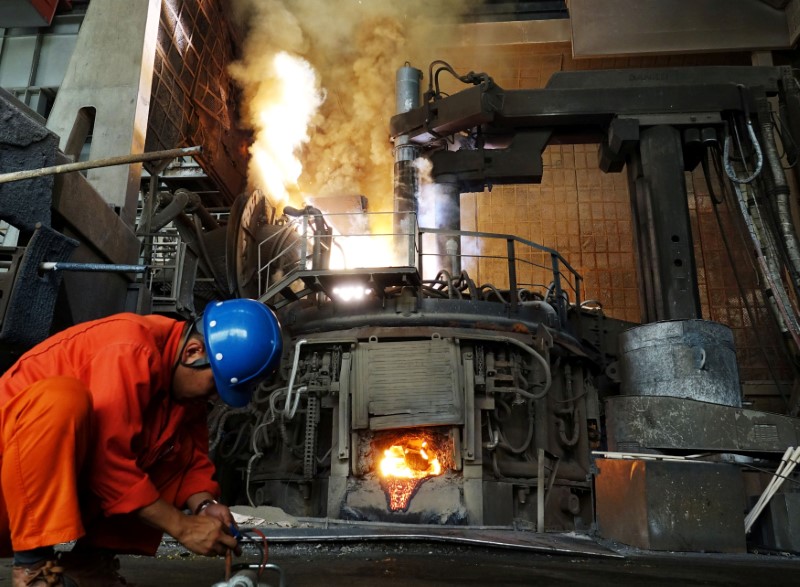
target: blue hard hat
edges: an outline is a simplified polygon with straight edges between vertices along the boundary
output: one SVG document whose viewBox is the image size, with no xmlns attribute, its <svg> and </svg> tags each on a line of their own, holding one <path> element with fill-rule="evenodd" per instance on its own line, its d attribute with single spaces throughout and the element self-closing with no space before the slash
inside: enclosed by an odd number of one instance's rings
<svg viewBox="0 0 800 587">
<path fill-rule="evenodd" d="M 276 316 L 266 305 L 251 299 L 233 299 L 220 302 L 213 302 L 206 307 L 202 321 L 202 333 L 204 337 L 208 359 L 211 366 L 218 393 L 224 402 L 234 407 L 242 407 L 249 403 L 255 386 L 259 380 L 271 374 L 278 366 L 282 350 L 282 340 L 280 326 Z"/>
</svg>

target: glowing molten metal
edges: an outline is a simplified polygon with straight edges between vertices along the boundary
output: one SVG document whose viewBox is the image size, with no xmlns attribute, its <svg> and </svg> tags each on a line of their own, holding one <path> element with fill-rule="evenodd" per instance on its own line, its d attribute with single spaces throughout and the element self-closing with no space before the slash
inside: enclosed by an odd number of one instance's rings
<svg viewBox="0 0 800 587">
<path fill-rule="evenodd" d="M 439 460 L 429 447 L 426 440 L 419 438 L 404 439 L 384 450 L 384 456 L 380 463 L 380 472 L 383 479 L 383 484 L 389 499 L 390 511 L 406 510 L 411 498 L 420 484 L 429 477 L 441 475 L 442 467 Z"/>
</svg>

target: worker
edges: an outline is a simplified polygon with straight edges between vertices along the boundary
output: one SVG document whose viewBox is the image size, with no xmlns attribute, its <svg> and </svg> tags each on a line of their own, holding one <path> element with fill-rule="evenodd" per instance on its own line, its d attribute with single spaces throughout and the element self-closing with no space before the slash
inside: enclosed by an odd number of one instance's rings
<svg viewBox="0 0 800 587">
<path fill-rule="evenodd" d="M 217 396 L 230 405 L 241 408 L 249 403 L 254 385 L 273 373 L 282 349 L 279 323 L 270 309 L 255 300 L 238 299 L 211 303 L 199 320 L 184 322 L 161 316 L 123 313 L 77 325 L 54 335 L 24 354 L 0 379 L 0 556 L 13 556 L 12 586 L 69 585 L 126 585 L 118 573 L 117 553 L 154 555 L 164 533 L 168 533 L 189 550 L 200 555 L 220 555 L 237 548 L 231 511 L 216 500 L 220 492 L 208 454 L 207 404 Z M 53 546 L 77 540 L 71 551 L 55 553 Z"/>
</svg>

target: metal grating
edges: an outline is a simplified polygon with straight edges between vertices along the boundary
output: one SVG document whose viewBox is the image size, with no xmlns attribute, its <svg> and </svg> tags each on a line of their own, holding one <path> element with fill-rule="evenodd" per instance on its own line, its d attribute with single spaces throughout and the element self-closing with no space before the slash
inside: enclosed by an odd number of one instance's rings
<svg viewBox="0 0 800 587">
<path fill-rule="evenodd" d="M 457 345 L 449 340 L 436 339 L 427 341 L 371 343 L 359 345 L 354 354 L 353 365 L 353 428 L 379 430 L 420 426 L 457 425 L 463 423 L 463 392 L 458 369 L 459 354 Z"/>
<path fill-rule="evenodd" d="M 207 175 L 212 178 L 223 193 L 224 203 L 231 204 L 236 196 L 244 190 L 246 182 L 247 146 L 250 136 L 236 125 L 237 89 L 226 68 L 234 59 L 232 34 L 227 25 L 227 18 L 221 3 L 211 0 L 163 0 L 155 61 L 149 124 L 146 146 L 147 151 L 173 148 L 185 145 L 201 145 L 204 153 L 197 158 Z"/>
</svg>

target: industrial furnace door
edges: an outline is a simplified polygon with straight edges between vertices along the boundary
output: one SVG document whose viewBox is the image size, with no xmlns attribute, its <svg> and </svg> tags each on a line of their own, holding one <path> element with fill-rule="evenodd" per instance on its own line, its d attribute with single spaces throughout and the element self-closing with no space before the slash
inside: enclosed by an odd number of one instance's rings
<svg viewBox="0 0 800 587">
<path fill-rule="evenodd" d="M 379 430 L 423 426 L 454 425 L 463 424 L 463 383 L 461 374 L 459 346 L 452 340 L 434 338 L 430 340 L 399 342 L 371 342 L 358 345 L 354 352 L 352 374 L 353 428 Z"/>
</svg>

